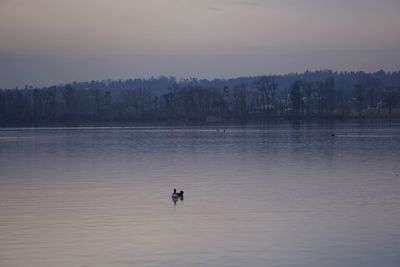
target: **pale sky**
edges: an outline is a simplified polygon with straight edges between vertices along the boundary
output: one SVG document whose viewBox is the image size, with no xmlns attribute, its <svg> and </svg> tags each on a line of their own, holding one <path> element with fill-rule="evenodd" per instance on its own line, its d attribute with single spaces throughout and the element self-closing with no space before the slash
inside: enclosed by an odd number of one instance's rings
<svg viewBox="0 0 400 267">
<path fill-rule="evenodd" d="M 68 82 L 110 78 L 114 79 L 171 75 L 179 77 L 220 78 L 265 74 L 276 74 L 320 69 L 376 71 L 382 69 L 389 71 L 400 70 L 400 0 L 204 0 L 0 0 L 0 87 L 13 87 L 28 84 L 41 86 Z"/>
</svg>

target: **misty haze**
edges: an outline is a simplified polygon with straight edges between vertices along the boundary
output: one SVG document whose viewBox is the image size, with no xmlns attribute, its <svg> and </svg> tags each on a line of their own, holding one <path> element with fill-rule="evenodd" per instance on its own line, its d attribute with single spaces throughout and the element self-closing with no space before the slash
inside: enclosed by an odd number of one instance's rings
<svg viewBox="0 0 400 267">
<path fill-rule="evenodd" d="M 38 266 L 43 267 L 126 267 L 130 266 L 179 267 L 221 266 L 322 267 L 400 267 L 400 53 L 400 2 L 395 0 L 113 0 L 0 0 L 0 267 Z"/>
</svg>

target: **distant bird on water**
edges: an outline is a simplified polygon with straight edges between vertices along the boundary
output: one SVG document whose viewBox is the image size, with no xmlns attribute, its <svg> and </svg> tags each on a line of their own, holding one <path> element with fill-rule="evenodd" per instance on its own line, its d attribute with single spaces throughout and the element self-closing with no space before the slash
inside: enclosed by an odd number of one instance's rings
<svg viewBox="0 0 400 267">
<path fill-rule="evenodd" d="M 175 188 L 174 189 L 172 194 L 172 198 L 183 198 L 184 191 L 180 191 L 178 194 Z"/>
</svg>

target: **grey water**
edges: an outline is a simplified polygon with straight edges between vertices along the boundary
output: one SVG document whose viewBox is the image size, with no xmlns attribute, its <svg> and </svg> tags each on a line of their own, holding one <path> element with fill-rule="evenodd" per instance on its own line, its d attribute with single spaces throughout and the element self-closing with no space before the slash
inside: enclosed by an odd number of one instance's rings
<svg viewBox="0 0 400 267">
<path fill-rule="evenodd" d="M 391 267 L 400 267 L 400 122 L 316 122 L 312 123 L 279 123 L 260 125 L 249 125 L 178 127 L 84 127 L 62 128 L 0 128 L 0 267 L 35 266 L 41 267 L 66 266 L 172 266 L 176 267 L 201 266 L 258 266 Z M 174 203 L 171 198 L 173 188 L 185 191 L 184 199 Z"/>
</svg>

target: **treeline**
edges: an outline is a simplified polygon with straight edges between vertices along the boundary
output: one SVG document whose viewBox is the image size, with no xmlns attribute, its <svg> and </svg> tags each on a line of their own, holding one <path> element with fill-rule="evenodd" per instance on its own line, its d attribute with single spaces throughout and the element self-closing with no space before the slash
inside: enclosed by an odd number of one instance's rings
<svg viewBox="0 0 400 267">
<path fill-rule="evenodd" d="M 0 89 L 0 123 L 46 123 L 69 122 L 135 122 L 166 121 L 207 121 L 211 122 L 234 121 L 263 120 L 279 118 L 336 118 L 359 117 L 400 117 L 400 72 L 385 72 L 381 71 L 376 73 L 319 71 L 296 74 L 237 78 L 228 80 L 205 80 L 189 79 L 178 81 L 174 78 L 161 77 L 144 80 L 140 79 L 111 81 L 111 80 L 68 84 L 43 88 L 34 88 L 28 85 L 23 89 Z"/>
</svg>

